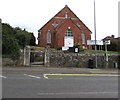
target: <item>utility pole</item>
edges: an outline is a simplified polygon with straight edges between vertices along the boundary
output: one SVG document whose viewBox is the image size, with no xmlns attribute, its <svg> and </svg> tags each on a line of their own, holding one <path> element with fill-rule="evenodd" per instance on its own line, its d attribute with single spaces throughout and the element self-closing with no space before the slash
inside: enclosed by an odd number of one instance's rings
<svg viewBox="0 0 120 100">
<path fill-rule="evenodd" d="M 97 64 L 97 56 L 96 52 L 97 48 L 96 43 L 96 15 L 95 4 L 95 0 L 94 1 L 94 28 L 95 40 L 95 67 L 97 68 L 98 67 Z"/>
</svg>

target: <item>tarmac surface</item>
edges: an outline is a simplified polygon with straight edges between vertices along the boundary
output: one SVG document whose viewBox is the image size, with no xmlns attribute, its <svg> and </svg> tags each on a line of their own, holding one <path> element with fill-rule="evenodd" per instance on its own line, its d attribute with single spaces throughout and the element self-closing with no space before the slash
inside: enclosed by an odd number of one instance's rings
<svg viewBox="0 0 120 100">
<path fill-rule="evenodd" d="M 59 68 L 39 67 L 3 67 L 2 72 L 0 75 L 0 76 L 2 79 L 2 83 L 3 91 L 2 89 L 3 94 L 3 98 L 118 98 L 119 82 L 119 71 L 116 69 L 98 69 L 78 68 Z"/>
</svg>

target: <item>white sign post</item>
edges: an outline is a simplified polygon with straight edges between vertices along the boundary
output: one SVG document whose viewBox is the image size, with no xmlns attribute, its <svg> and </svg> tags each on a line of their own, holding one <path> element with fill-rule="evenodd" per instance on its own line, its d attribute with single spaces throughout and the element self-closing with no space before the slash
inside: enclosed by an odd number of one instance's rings
<svg viewBox="0 0 120 100">
<path fill-rule="evenodd" d="M 107 45 L 110 45 L 110 40 L 106 41 L 105 40 L 105 45 L 106 57 L 106 68 L 108 68 L 108 58 L 107 49 Z"/>
</svg>

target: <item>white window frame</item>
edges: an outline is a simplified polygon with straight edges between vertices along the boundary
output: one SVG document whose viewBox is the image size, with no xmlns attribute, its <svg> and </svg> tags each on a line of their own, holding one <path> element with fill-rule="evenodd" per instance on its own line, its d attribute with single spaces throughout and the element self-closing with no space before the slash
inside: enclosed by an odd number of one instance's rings
<svg viewBox="0 0 120 100">
<path fill-rule="evenodd" d="M 71 30 L 69 28 L 66 32 L 65 36 L 69 37 L 73 37 L 73 34 Z"/>
</svg>

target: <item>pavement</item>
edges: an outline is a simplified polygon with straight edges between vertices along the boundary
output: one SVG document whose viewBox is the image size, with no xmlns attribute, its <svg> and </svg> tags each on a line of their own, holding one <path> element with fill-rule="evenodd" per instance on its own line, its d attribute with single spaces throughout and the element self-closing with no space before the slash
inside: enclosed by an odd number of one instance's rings
<svg viewBox="0 0 120 100">
<path fill-rule="evenodd" d="M 117 69 L 97 69 L 93 68 L 95 69 L 85 68 L 70 68 L 72 67 L 68 68 L 61 68 L 47 67 L 3 67 L 2 70 L 3 73 L 25 73 L 23 72 L 31 73 L 29 72 L 36 73 L 44 74 L 49 73 L 49 74 L 52 73 L 50 74 L 54 73 L 57 74 L 55 73 L 59 74 L 57 73 L 62 74 L 119 74 L 119 70 Z"/>
</svg>

